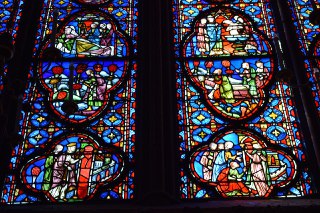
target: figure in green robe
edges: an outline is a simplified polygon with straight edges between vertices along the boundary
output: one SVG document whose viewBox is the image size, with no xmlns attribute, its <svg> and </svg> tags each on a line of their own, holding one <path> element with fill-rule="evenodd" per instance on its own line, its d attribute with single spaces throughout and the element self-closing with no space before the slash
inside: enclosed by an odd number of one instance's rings
<svg viewBox="0 0 320 213">
<path fill-rule="evenodd" d="M 58 42 L 56 46 L 59 49 L 63 52 L 70 53 L 75 52 L 75 46 L 76 38 L 78 38 L 78 34 L 77 34 L 74 26 L 67 26 L 65 27 L 65 31 L 58 39 L 57 37 L 57 42 Z"/>
<path fill-rule="evenodd" d="M 243 85 L 248 85 L 249 87 L 249 92 L 252 97 L 256 98 L 258 95 L 256 83 L 256 70 L 255 72 L 254 68 L 250 67 L 249 63 L 245 62 L 242 65 L 243 71 L 241 75 L 243 80 Z"/>
<path fill-rule="evenodd" d="M 234 98 L 233 89 L 231 84 L 227 76 L 222 75 L 222 71 L 221 69 L 217 69 L 213 72 L 214 78 L 214 82 L 219 85 L 219 93 L 217 92 L 215 92 L 214 97 L 216 99 L 220 99 L 225 102 L 231 104 L 235 103 L 236 101 Z"/>
<path fill-rule="evenodd" d="M 58 145 L 55 147 L 55 151 L 54 149 L 53 154 L 48 156 L 45 162 L 45 171 L 43 181 L 42 190 L 47 191 L 51 189 L 53 174 L 53 167 L 54 163 L 57 159 L 57 155 L 63 150 L 63 146 L 62 145 Z"/>
<path fill-rule="evenodd" d="M 94 71 L 92 70 L 87 70 L 86 72 L 89 78 L 89 79 L 84 82 L 84 83 L 87 87 L 87 89 L 86 93 L 84 97 L 84 100 L 87 100 L 88 106 L 90 106 L 99 107 L 103 105 L 104 97 L 106 90 L 106 82 L 102 76 L 101 77 L 99 73 L 94 74 Z"/>
</svg>

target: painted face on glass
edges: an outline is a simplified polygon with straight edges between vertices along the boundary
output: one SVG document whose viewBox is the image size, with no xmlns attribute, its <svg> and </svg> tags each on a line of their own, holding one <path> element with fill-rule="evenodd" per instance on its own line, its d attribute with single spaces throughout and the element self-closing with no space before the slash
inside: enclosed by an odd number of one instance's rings
<svg viewBox="0 0 320 213">
<path fill-rule="evenodd" d="M 233 147 L 233 143 L 229 141 L 228 140 L 225 144 L 225 149 L 228 150 L 226 149 L 231 149 Z"/>
<path fill-rule="evenodd" d="M 204 17 L 204 19 L 201 19 L 201 24 L 203 24 L 203 25 L 207 23 L 207 21 Z"/>
<path fill-rule="evenodd" d="M 210 146 L 210 150 L 216 150 L 218 145 L 215 143 L 210 143 L 209 148 Z"/>
<path fill-rule="evenodd" d="M 76 146 L 74 145 L 70 145 L 72 146 L 68 146 L 67 151 L 67 153 L 74 153 L 76 150 Z"/>
<path fill-rule="evenodd" d="M 54 152 L 54 153 L 58 153 L 62 151 L 63 150 L 63 146 L 59 144 L 55 147 Z"/>
<path fill-rule="evenodd" d="M 247 69 L 251 68 L 250 67 L 248 62 L 247 64 L 246 62 L 242 64 L 242 68 Z"/>
<path fill-rule="evenodd" d="M 235 161 L 231 162 L 230 161 L 230 166 L 233 170 L 234 169 L 239 167 L 239 164 Z"/>
<path fill-rule="evenodd" d="M 257 68 L 263 68 L 263 63 L 259 61 L 257 61 L 256 64 Z"/>
<path fill-rule="evenodd" d="M 98 64 L 94 65 L 94 69 L 97 73 L 98 72 L 102 71 L 102 65 Z"/>
</svg>

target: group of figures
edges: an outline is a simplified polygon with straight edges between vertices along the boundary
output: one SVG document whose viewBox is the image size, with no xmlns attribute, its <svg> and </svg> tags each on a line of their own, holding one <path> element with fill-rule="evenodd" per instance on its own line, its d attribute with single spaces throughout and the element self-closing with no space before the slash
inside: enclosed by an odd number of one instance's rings
<svg viewBox="0 0 320 213">
<path fill-rule="evenodd" d="M 103 108 L 108 102 L 110 92 L 116 88 L 120 84 L 122 79 L 125 74 L 124 71 L 124 62 L 107 62 L 109 61 L 101 63 L 93 62 L 73 64 L 71 63 L 65 63 L 62 65 L 55 63 L 50 63 L 51 67 L 43 72 L 41 74 L 44 80 L 42 82 L 45 88 L 49 93 L 49 97 L 53 102 L 53 106 L 58 113 L 63 113 L 61 107 L 64 101 L 73 99 L 78 106 L 78 111 L 75 112 L 74 119 L 79 120 L 87 118 L 98 112 L 101 107 Z M 70 65 L 75 68 L 71 74 Z M 63 65 L 69 65 L 69 67 L 63 67 Z"/>
<path fill-rule="evenodd" d="M 73 201 L 85 199 L 94 194 L 100 184 L 101 185 L 106 184 L 109 180 L 113 180 L 119 175 L 119 171 L 121 168 L 121 156 L 105 151 L 99 150 L 94 142 L 87 138 L 81 138 L 78 136 L 72 136 L 56 145 L 49 155 L 44 158 L 37 158 L 27 164 L 23 169 L 26 174 L 24 181 L 31 188 L 35 191 L 43 191 L 48 198 L 58 201 Z"/>
<path fill-rule="evenodd" d="M 193 161 L 190 166 L 192 171 L 192 175 L 211 186 L 215 186 L 222 196 L 229 197 L 233 196 L 246 197 L 268 197 L 274 186 L 284 185 L 293 178 L 296 171 L 296 166 L 292 163 L 292 157 L 281 151 L 270 148 L 267 148 L 266 144 L 257 137 L 250 136 L 251 132 L 239 131 L 229 132 L 220 138 L 215 140 L 206 146 L 202 147 L 192 154 Z"/>
<path fill-rule="evenodd" d="M 119 30 L 113 19 L 100 11 L 87 13 L 82 12 L 71 17 L 60 29 L 58 33 L 55 45 L 61 52 L 64 57 L 73 58 L 73 62 L 61 61 L 58 59 L 53 62 L 44 60 L 40 62 L 38 70 L 39 79 L 42 85 L 49 95 L 48 95 L 52 109 L 60 118 L 65 119 L 72 123 L 80 123 L 93 119 L 103 111 L 109 102 L 111 92 L 116 90 L 123 81 L 129 69 L 130 59 L 125 59 L 129 54 L 129 45 L 125 36 Z M 63 109 L 63 105 L 67 100 L 77 104 L 76 110 L 71 111 L 68 115 Z M 89 59 L 95 56 L 101 58 L 101 60 L 90 61 Z M 51 45 L 49 41 L 44 47 L 44 50 Z M 118 60 L 112 60 L 111 57 L 118 57 Z M 88 60 L 82 60 L 81 59 L 89 58 Z"/>
<path fill-rule="evenodd" d="M 118 22 L 110 10 L 131 11 L 134 7 L 133 1 L 92 0 L 52 1 L 44 2 L 43 14 L 39 39 L 43 42 L 38 47 L 38 60 L 31 75 L 36 79 L 36 83 L 32 82 L 26 93 L 26 101 L 31 101 L 33 112 L 25 113 L 22 119 L 22 131 L 26 138 L 13 155 L 11 167 L 19 169 L 17 173 L 20 184 L 15 184 L 19 181 L 7 181 L 8 186 L 6 198 L 8 203 L 28 202 L 66 202 L 81 201 L 93 199 L 133 199 L 133 169 L 124 161 L 133 159 L 132 154 L 134 147 L 134 133 L 133 129 L 134 121 L 124 127 L 117 119 L 131 119 L 134 108 L 130 106 L 122 109 L 123 117 L 114 112 L 115 107 L 112 108 L 110 102 L 115 103 L 120 100 L 125 103 L 134 103 L 131 91 L 122 91 L 120 87 L 134 89 L 131 83 L 134 79 L 129 74 L 131 67 L 134 37 L 130 32 L 136 31 L 136 27 L 132 23 L 136 16 L 133 12 Z M 56 30 L 52 29 L 56 21 L 53 14 L 55 10 L 60 10 L 58 16 L 62 20 Z M 76 104 L 76 110 L 72 112 L 62 110 L 66 103 Z M 98 120 L 103 111 L 106 117 L 111 114 L 115 114 L 109 123 L 107 118 Z M 117 136 L 117 143 L 108 143 L 107 137 L 113 138 Z M 57 58 L 51 58 L 51 49 L 56 53 L 61 52 Z M 121 130 L 110 128 L 115 123 Z M 36 134 L 36 139 L 32 140 L 30 132 Z M 39 119 L 33 119 L 33 115 L 39 113 Z M 106 106 L 110 106 L 110 110 L 106 113 Z M 98 7 L 85 7 L 93 4 Z M 123 81 L 128 81 L 129 86 L 125 85 Z M 48 116 L 52 112 L 56 117 Z M 12 179 L 16 180 L 15 176 L 9 175 Z M 105 4 L 113 2 L 110 7 Z M 11 197 L 19 197 L 11 201 Z M 47 123 L 41 126 L 41 122 Z M 100 133 L 95 132 L 98 128 Z M 37 126 L 32 123 L 37 122 Z"/>
<path fill-rule="evenodd" d="M 232 120 L 244 119 L 249 117 L 254 114 L 265 101 L 266 96 L 263 89 L 267 87 L 272 78 L 274 70 L 271 44 L 267 40 L 252 27 L 250 21 L 244 17 L 239 15 L 233 15 L 232 12 L 226 9 L 208 13 L 205 17 L 201 17 L 196 21 L 192 32 L 186 36 L 183 45 L 183 57 L 193 57 L 195 59 L 185 61 L 184 65 L 187 72 L 196 86 L 204 95 L 204 97 L 211 108 L 221 115 Z"/>
<path fill-rule="evenodd" d="M 195 38 L 194 36 L 190 45 L 197 44 L 189 51 L 193 51 L 193 54 L 203 56 L 237 55 L 241 56 L 250 54 L 248 55 L 267 54 L 267 46 L 262 42 L 258 36 L 253 33 L 249 25 L 242 17 L 237 15 L 231 17 L 229 14 L 219 11 L 213 15 L 214 14 L 209 14 L 207 17 L 200 19 L 196 26 L 196 31 Z"/>
<path fill-rule="evenodd" d="M 199 92 L 209 108 L 216 112 L 222 119 L 239 123 L 246 119 L 252 118 L 264 105 L 267 101 L 266 90 L 270 84 L 274 73 L 274 52 L 271 44 L 262 34 L 252 26 L 252 22 L 244 15 L 239 14 L 231 9 L 223 9 L 216 8 L 198 16 L 194 23 L 193 31 L 188 34 L 183 42 L 182 51 L 183 57 L 191 59 L 185 59 L 184 69 Z M 293 156 L 278 147 L 270 147 L 264 138 L 257 133 L 251 130 L 232 128 L 232 131 L 226 129 L 221 131 L 190 151 L 188 158 L 188 169 L 194 180 L 213 188 L 223 197 L 269 197 L 276 188 L 287 186 L 296 177 L 297 171 L 296 161 Z"/>
<path fill-rule="evenodd" d="M 125 34 L 119 30 L 114 20 L 108 14 L 98 11 L 92 12 L 80 12 L 69 17 L 60 27 L 55 40 L 55 46 L 61 53 L 63 58 L 54 61 L 40 60 L 38 67 L 38 74 L 40 82 L 47 93 L 50 106 L 54 113 L 63 120 L 73 124 L 77 124 L 93 120 L 106 108 L 110 101 L 112 92 L 116 90 L 124 80 L 129 68 L 130 61 L 124 58 L 129 55 L 129 44 Z M 22 168 L 22 180 L 31 191 L 43 193 L 49 200 L 61 202 L 78 201 L 90 199 L 96 194 L 98 188 L 113 182 L 121 175 L 124 165 L 122 154 L 117 153 L 116 148 L 104 148 L 87 134 L 77 133 L 56 141 L 49 152 L 30 161 Z M 63 109 L 65 103 L 73 103 L 77 106 L 74 111 L 68 112 Z M 80 3 L 93 5 L 106 3 L 107 1 L 79 1 Z M 46 49 L 53 45 L 49 40 L 43 47 L 40 57 L 44 56 Z M 62 60 L 71 57 L 71 61 Z"/>
<path fill-rule="evenodd" d="M 127 53 L 124 36 L 119 32 L 114 24 L 110 21 L 105 19 L 105 17 L 99 17 L 99 14 L 86 14 L 82 17 L 76 17 L 69 22 L 58 35 L 55 46 L 62 52 L 65 57 L 84 56 L 122 56 Z"/>
<path fill-rule="evenodd" d="M 194 68 L 190 70 L 199 83 L 200 82 L 201 86 L 205 91 L 206 98 L 218 109 L 231 117 L 237 118 L 242 117 L 247 117 L 258 104 L 262 104 L 260 100 L 264 98 L 264 94 L 261 90 L 267 84 L 270 79 L 270 61 L 268 60 L 249 59 L 245 61 L 241 60 L 233 60 L 211 61 L 202 61 L 196 64 L 198 65 L 193 64 Z"/>
</svg>

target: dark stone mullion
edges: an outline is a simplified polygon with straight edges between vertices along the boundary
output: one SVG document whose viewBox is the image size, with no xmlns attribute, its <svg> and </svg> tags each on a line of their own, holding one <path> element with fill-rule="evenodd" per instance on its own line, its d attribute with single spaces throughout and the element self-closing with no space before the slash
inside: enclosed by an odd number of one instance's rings
<svg viewBox="0 0 320 213">
<path fill-rule="evenodd" d="M 15 46 L 15 52 L 14 56 L 10 61 L 8 65 L 7 81 L 3 93 L 3 98 L 4 112 L 8 117 L 6 127 L 7 137 L 2 139 L 1 143 L 2 147 L 0 150 L 0 175 L 0 186 L 2 192 L 5 177 L 8 172 L 8 167 L 10 160 L 13 146 L 18 143 L 20 138 L 17 134 L 18 130 L 18 121 L 21 109 L 22 101 L 22 96 L 23 96 L 32 59 L 35 43 L 34 43 L 39 22 L 40 13 L 43 5 L 43 0 L 36 1 L 26 1 L 23 6 L 22 16 L 17 34 Z"/>
<path fill-rule="evenodd" d="M 320 134 L 320 119 L 314 103 L 314 100 L 311 89 L 308 83 L 307 72 L 304 66 L 304 57 L 300 49 L 296 33 L 297 33 L 291 16 L 291 12 L 286 1 L 280 0 L 272 0 L 271 3 L 274 11 L 276 26 L 278 27 L 279 37 L 283 44 L 284 59 L 287 63 L 288 72 L 285 77 L 291 77 L 287 75 L 293 75 L 290 83 L 294 84 L 292 88 L 295 97 L 296 107 L 301 124 L 300 127 L 304 136 L 304 140 L 306 141 L 306 145 L 308 157 L 307 166 L 311 168 L 313 179 L 314 193 L 318 192 L 320 188 L 320 146 L 319 142 Z"/>
<path fill-rule="evenodd" d="M 139 26 L 137 88 L 137 136 L 136 140 L 137 154 L 137 171 L 136 169 L 137 196 L 139 201 L 144 204 L 160 204 L 169 203 L 178 198 L 178 160 L 177 156 L 178 152 L 178 135 L 175 78 L 173 43 L 172 16 L 171 12 L 172 8 L 171 1 L 156 0 L 152 1 L 140 1 L 138 22 Z"/>
</svg>

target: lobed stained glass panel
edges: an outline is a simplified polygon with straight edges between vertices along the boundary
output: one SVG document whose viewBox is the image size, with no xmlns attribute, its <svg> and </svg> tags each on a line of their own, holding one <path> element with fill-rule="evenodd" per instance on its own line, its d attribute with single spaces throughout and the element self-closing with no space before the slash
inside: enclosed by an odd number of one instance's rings
<svg viewBox="0 0 320 213">
<path fill-rule="evenodd" d="M 306 160 L 305 143 L 299 128 L 300 124 L 295 107 L 294 99 L 290 86 L 285 82 L 279 80 L 275 77 L 278 70 L 277 52 L 273 40 L 276 36 L 277 30 L 274 23 L 273 13 L 268 0 L 235 0 L 230 3 L 200 0 L 175 0 L 173 5 L 177 78 L 177 93 L 179 112 L 178 116 L 179 124 L 181 172 L 181 181 L 180 190 L 182 199 L 234 197 L 246 198 L 251 197 L 298 197 L 312 194 L 311 179 Z"/>
<path fill-rule="evenodd" d="M 30 71 L 28 84 L 24 97 L 24 109 L 21 113 L 20 126 L 20 133 L 24 139 L 13 151 L 10 167 L 11 171 L 6 178 L 5 187 L 2 193 L 2 202 L 12 204 L 40 202 L 78 202 L 88 200 L 132 199 L 134 195 L 134 161 L 135 127 L 135 95 L 137 14 L 137 0 L 82 1 L 60 0 L 46 0 L 44 4 L 36 40 L 33 66 Z M 55 57 L 58 50 L 61 56 L 52 58 L 52 52 Z"/>
</svg>

